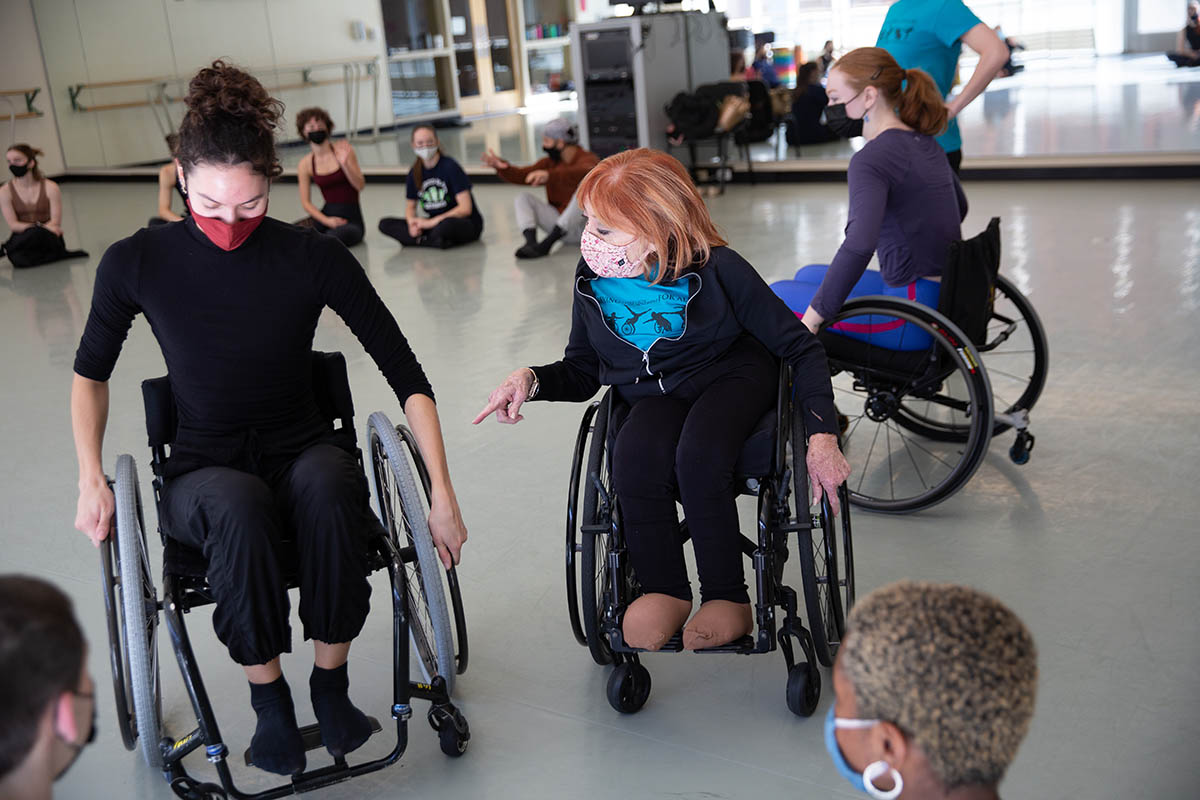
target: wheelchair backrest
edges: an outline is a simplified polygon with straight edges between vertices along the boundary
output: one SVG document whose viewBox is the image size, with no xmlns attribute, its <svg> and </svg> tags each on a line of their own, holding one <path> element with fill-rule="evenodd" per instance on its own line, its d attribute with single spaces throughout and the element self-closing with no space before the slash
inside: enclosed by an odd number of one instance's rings
<svg viewBox="0 0 1200 800">
<path fill-rule="evenodd" d="M 337 423 L 353 437 L 353 419 L 354 409 L 349 385 L 345 357 L 339 352 L 312 351 L 312 381 L 317 406 L 324 417 L 337 427 Z M 168 376 L 143 381 L 142 386 L 149 446 L 158 452 L 175 441 L 178 424 L 177 411 Z"/>
<path fill-rule="evenodd" d="M 970 239 L 950 244 L 946 267 L 942 277 L 938 311 L 960 327 L 970 340 L 977 345 L 985 343 L 994 297 L 994 289 L 1000 265 L 1000 218 L 992 218 L 984 232 Z"/>
</svg>

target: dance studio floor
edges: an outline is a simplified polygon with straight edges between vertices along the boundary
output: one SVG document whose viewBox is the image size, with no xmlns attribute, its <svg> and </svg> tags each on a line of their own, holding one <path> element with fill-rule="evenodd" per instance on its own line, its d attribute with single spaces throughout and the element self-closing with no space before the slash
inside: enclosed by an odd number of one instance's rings
<svg viewBox="0 0 1200 800">
<path fill-rule="evenodd" d="M 1049 384 L 1033 415 L 1037 447 L 1026 467 L 1008 461 L 1009 436 L 998 440 L 969 486 L 943 505 L 915 516 L 854 516 L 856 567 L 861 592 L 902 577 L 967 583 L 998 595 L 1029 623 L 1040 650 L 1041 681 L 1033 727 L 1002 789 L 1007 798 L 1176 798 L 1194 795 L 1197 780 L 1195 666 L 1199 661 L 1200 529 L 1197 320 L 1200 309 L 1200 200 L 1193 182 L 967 183 L 972 208 L 963 232 L 975 233 L 995 214 L 1003 218 L 1003 270 L 1031 299 L 1045 322 L 1051 345 Z M 517 427 L 469 424 L 493 387 L 514 367 L 556 359 L 567 337 L 575 253 L 562 248 L 541 262 L 516 262 L 512 186 L 480 185 L 476 195 L 487 222 L 482 242 L 448 252 L 406 251 L 373 230 L 377 218 L 403 208 L 403 186 L 376 184 L 363 194 L 369 235 L 354 251 L 401 324 L 436 387 L 456 487 L 470 533 L 461 570 L 471 641 L 471 664 L 455 692 L 474 734 L 467 754 L 456 762 L 443 756 L 417 702 L 408 751 L 400 765 L 316 795 L 331 798 L 857 798 L 831 764 L 822 744 L 821 718 L 831 699 L 827 688 L 815 718 L 797 719 L 785 707 L 782 657 L 649 656 L 654 691 L 642 713 L 621 717 L 604 700 L 605 673 L 571 637 L 564 600 L 562 530 L 571 446 L 583 406 L 531 404 Z M 122 747 L 115 725 L 97 552 L 73 527 L 76 475 L 68 406 L 73 354 L 87 312 L 96 265 L 107 244 L 142 225 L 154 208 L 152 184 L 65 184 L 67 243 L 91 250 L 92 258 L 18 272 L 0 261 L 0 440 L 7 456 L 0 470 L 0 569 L 44 575 L 70 592 L 92 644 L 89 663 L 98 691 L 99 737 L 59 786 L 60 798 L 166 798 L 166 784 Z M 847 216 L 844 185 L 734 186 L 709 205 L 732 244 L 770 281 L 835 252 Z M 139 382 L 164 368 L 146 321 L 138 319 L 114 375 L 104 463 L 126 452 L 136 456 L 146 499 L 152 497 Z M 246 682 L 212 636 L 207 609 L 187 620 L 239 779 L 256 790 L 268 780 L 239 762 L 253 728 Z M 352 696 L 370 714 L 388 720 L 390 623 L 384 582 L 376 578 L 372 616 L 351 657 Z M 341 320 L 327 313 L 317 330 L 316 347 L 347 354 L 361 433 L 371 410 L 401 416 L 385 382 Z M 161 642 L 168 732 L 181 736 L 194 725 L 168 645 Z M 300 640 L 285 661 L 302 724 L 312 720 L 305 687 L 312 651 Z M 294 185 L 274 189 L 270 212 L 286 220 L 301 216 Z M 385 733 L 361 751 L 376 756 L 391 745 Z M 201 752 L 188 760 L 200 775 L 210 774 Z M 796 558 L 788 574 L 798 587 Z"/>
</svg>

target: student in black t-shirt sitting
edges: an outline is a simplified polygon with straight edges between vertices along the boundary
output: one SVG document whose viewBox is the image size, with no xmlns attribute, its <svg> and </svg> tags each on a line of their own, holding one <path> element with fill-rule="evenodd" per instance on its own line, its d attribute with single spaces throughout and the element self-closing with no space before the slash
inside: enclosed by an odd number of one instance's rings
<svg viewBox="0 0 1200 800">
<path fill-rule="evenodd" d="M 1188 19 L 1185 26 L 1180 32 L 1177 38 L 1176 51 L 1166 53 L 1168 59 L 1172 61 L 1178 67 L 1195 67 L 1200 66 L 1200 2 L 1193 0 L 1189 3 L 1188 12 Z"/>
<path fill-rule="evenodd" d="M 407 180 L 407 206 L 405 218 L 386 217 L 380 220 L 379 230 L 407 246 L 427 246 L 443 249 L 476 241 L 482 233 L 483 220 L 471 191 L 471 182 L 462 167 L 452 158 L 442 153 L 436 132 L 430 125 L 419 125 L 412 131 L 411 144 L 418 157 L 409 172 Z M 418 208 L 426 215 L 418 215 Z"/>
</svg>

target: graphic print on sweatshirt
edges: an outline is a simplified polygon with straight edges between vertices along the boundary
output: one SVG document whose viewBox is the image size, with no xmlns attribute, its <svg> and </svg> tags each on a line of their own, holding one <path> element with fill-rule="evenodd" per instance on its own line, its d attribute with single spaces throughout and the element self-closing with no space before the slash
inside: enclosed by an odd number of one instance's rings
<svg viewBox="0 0 1200 800">
<path fill-rule="evenodd" d="M 653 285 L 643 276 L 632 278 L 597 278 L 591 282 L 591 289 L 599 304 L 606 324 L 617 335 L 645 352 L 658 338 L 677 338 L 684 332 L 686 325 L 686 311 L 689 295 L 688 280 Z"/>
</svg>

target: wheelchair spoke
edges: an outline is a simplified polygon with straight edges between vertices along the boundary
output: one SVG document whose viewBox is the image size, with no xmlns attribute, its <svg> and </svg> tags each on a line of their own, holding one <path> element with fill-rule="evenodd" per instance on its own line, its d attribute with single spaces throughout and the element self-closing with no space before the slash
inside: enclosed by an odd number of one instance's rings
<svg viewBox="0 0 1200 800">
<path fill-rule="evenodd" d="M 897 432 L 901 441 L 917 475 L 919 481 L 924 489 L 931 488 L 932 484 L 926 480 L 920 470 L 907 438 L 903 434 L 897 425 Z"/>
<path fill-rule="evenodd" d="M 865 479 L 867 471 L 879 433 L 879 426 L 876 427 L 875 435 L 863 466 L 863 472 L 856 491 L 861 491 L 862 484 Z"/>
<path fill-rule="evenodd" d="M 887 455 L 889 482 L 889 489 L 891 493 L 891 499 L 895 501 L 895 476 L 892 468 L 890 436 L 891 432 L 889 423 L 885 422 L 883 426 L 885 430 L 885 438 L 887 446 Z"/>
</svg>

